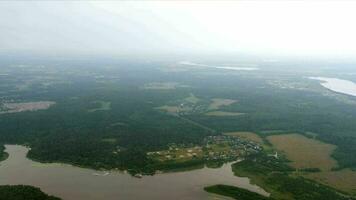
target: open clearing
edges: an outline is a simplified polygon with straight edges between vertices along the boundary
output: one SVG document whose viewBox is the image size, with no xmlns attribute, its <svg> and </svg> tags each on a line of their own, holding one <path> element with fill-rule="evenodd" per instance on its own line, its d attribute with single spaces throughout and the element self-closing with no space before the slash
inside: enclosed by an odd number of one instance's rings
<svg viewBox="0 0 356 200">
<path fill-rule="evenodd" d="M 155 108 L 164 111 L 171 114 L 178 114 L 182 112 L 190 112 L 193 110 L 194 106 L 193 104 L 196 104 L 200 99 L 195 96 L 194 94 L 190 93 L 190 94 L 188 97 L 184 98 L 182 103 L 179 105 L 165 105 Z"/>
<path fill-rule="evenodd" d="M 170 113 L 174 114 L 178 113 L 179 109 L 179 107 L 177 106 L 171 106 L 166 105 L 162 106 L 156 108 L 167 112 Z"/>
<path fill-rule="evenodd" d="M 178 114 L 180 112 L 190 112 L 192 109 L 192 107 L 188 106 L 180 107 L 182 106 L 175 106 L 163 105 L 165 106 L 156 107 L 156 109 L 162 110 L 171 114 Z"/>
<path fill-rule="evenodd" d="M 241 131 L 239 132 L 228 132 L 223 134 L 225 135 L 232 136 L 236 136 L 246 140 L 252 141 L 260 144 L 263 144 L 263 141 L 261 137 L 256 134 L 252 132 L 245 132 Z"/>
<path fill-rule="evenodd" d="M 328 171 L 337 166 L 337 162 L 330 156 L 334 150 L 335 150 L 336 146 L 329 144 L 323 143 L 319 141 L 312 139 L 306 137 L 299 134 L 286 134 L 282 135 L 275 135 L 267 137 L 268 141 L 278 150 L 284 152 L 289 160 L 291 161 L 290 165 L 298 169 L 309 168 L 318 168 L 323 171 Z"/>
<path fill-rule="evenodd" d="M 205 115 L 210 116 L 237 116 L 244 115 L 244 113 L 233 112 L 217 111 L 213 111 L 205 113 Z"/>
<path fill-rule="evenodd" d="M 179 83 L 173 82 L 155 82 L 146 84 L 141 88 L 145 89 L 156 90 L 171 90 L 176 89 L 176 86 L 180 84 Z"/>
<path fill-rule="evenodd" d="M 51 106 L 55 104 L 55 102 L 49 101 L 38 101 L 40 102 L 35 102 L 17 103 L 4 103 L 1 109 L 0 114 L 9 113 L 15 113 L 19 112 L 32 111 L 43 110 L 47 109 Z"/>
<path fill-rule="evenodd" d="M 330 186 L 345 192 L 356 194 L 356 172 L 349 169 L 345 169 L 338 171 L 331 171 L 332 167 L 337 167 L 337 162 L 329 155 L 335 150 L 336 146 L 329 144 L 324 143 L 317 140 L 308 138 L 299 134 L 286 134 L 282 135 L 267 136 L 267 138 L 272 144 L 275 148 L 285 153 L 287 157 L 291 161 L 291 166 L 301 169 L 304 168 L 319 168 L 322 172 L 310 172 L 312 173 L 303 172 L 302 176 Z"/>
<path fill-rule="evenodd" d="M 227 99 L 215 98 L 210 100 L 213 101 L 210 104 L 208 108 L 210 110 L 214 110 L 218 109 L 223 106 L 227 106 L 232 104 L 238 101 L 231 99 Z"/>
<path fill-rule="evenodd" d="M 342 191 L 348 192 L 354 194 L 356 194 L 356 172 L 349 169 L 343 169 L 345 170 L 336 171 L 332 171 L 313 173 L 309 173 L 305 175 L 303 175 L 307 178 L 309 178 L 338 189 Z"/>
<path fill-rule="evenodd" d="M 101 101 L 94 101 L 96 102 L 92 102 L 98 105 L 98 107 L 97 108 L 89 109 L 88 112 L 103 111 L 110 110 L 111 108 L 111 102 Z"/>
<path fill-rule="evenodd" d="M 199 101 L 199 97 L 198 99 L 194 94 L 190 93 L 190 96 L 186 98 L 185 97 L 185 101 L 187 101 L 191 103 L 195 104 Z"/>
</svg>

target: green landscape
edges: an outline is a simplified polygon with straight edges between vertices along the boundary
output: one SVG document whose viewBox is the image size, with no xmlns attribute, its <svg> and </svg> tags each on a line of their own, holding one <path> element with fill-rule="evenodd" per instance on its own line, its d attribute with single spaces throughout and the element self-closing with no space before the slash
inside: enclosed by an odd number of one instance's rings
<svg viewBox="0 0 356 200">
<path fill-rule="evenodd" d="M 356 115 L 355 98 L 340 94 L 324 95 L 328 92 L 316 82 L 302 78 L 302 72 L 291 73 L 282 71 L 277 76 L 272 69 L 262 72 L 271 75 L 260 77 L 260 71 L 227 73 L 216 69 L 192 70 L 180 72 L 166 72 L 163 65 L 158 67 L 149 65 L 142 68 L 143 63 L 129 63 L 131 68 L 120 67 L 123 64 L 98 71 L 94 66 L 81 70 L 82 63 L 77 64 L 76 68 L 65 69 L 50 65 L 46 68 L 38 68 L 34 62 L 30 68 L 7 67 L 2 69 L 1 73 L 12 74 L 1 79 L 2 95 L 1 103 L 53 102 L 43 109 L 37 109 L 39 103 L 31 103 L 31 111 L 27 107 L 11 112 L 0 114 L 0 144 L 20 144 L 31 148 L 27 156 L 33 160 L 45 163 L 66 163 L 82 167 L 103 170 L 125 170 L 134 176 L 153 175 L 158 172 L 186 171 L 204 167 L 216 168 L 227 162 L 243 159 L 231 166 L 236 176 L 249 177 L 251 181 L 269 192 L 274 199 L 348 199 L 355 195 L 356 165 L 355 150 L 356 146 L 355 123 Z M 206 188 L 207 191 L 225 195 L 238 199 L 245 199 L 245 191 L 231 186 L 215 186 Z M 277 86 L 270 83 L 280 81 L 282 76 L 287 76 L 290 83 L 300 84 L 298 88 Z M 2 161 L 8 156 L 1 145 Z M 348 183 L 339 180 L 348 177 Z M 169 81 L 165 78 L 169 73 Z"/>
<path fill-rule="evenodd" d="M 353 25 L 356 18 L 356 1 L 287 1 L 265 0 L 261 1 L 201 0 L 138 0 L 121 1 L 105 0 L 30 0 L 0 0 L 0 200 L 225 200 L 356 200 L 356 29 Z"/>
</svg>

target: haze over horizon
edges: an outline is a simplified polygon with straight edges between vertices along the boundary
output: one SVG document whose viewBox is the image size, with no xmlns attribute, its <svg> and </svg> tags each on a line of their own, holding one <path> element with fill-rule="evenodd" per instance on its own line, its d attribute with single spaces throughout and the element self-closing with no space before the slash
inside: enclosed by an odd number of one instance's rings
<svg viewBox="0 0 356 200">
<path fill-rule="evenodd" d="M 167 200 L 194 200 L 225 199 L 248 200 L 356 200 L 356 25 L 356 0 L 165 0 L 0 0 L 0 200 Z"/>
<path fill-rule="evenodd" d="M 346 56 L 351 57 L 356 55 L 356 28 L 352 25 L 355 18 L 356 2 L 293 2 L 271 1 L 267 2 L 257 1 L 192 1 L 179 2 L 169 1 L 58 1 L 23 1 L 9 2 L 3 1 L 0 5 L 0 54 L 15 52 L 27 52 L 43 54 L 74 55 L 78 54 L 125 55 L 185 53 L 246 53 L 259 54 L 323 56 Z"/>
</svg>

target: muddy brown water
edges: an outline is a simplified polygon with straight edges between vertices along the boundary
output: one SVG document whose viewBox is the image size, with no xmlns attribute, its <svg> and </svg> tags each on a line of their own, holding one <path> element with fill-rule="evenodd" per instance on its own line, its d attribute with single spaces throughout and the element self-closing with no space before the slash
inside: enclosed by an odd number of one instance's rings
<svg viewBox="0 0 356 200">
<path fill-rule="evenodd" d="M 82 199 L 89 200 L 97 200 L 101 199 L 110 200 L 153 199 L 187 200 L 206 199 L 218 199 L 220 197 L 207 193 L 202 189 L 206 186 L 217 184 L 224 184 L 236 186 L 265 195 L 269 195 L 263 189 L 250 183 L 249 179 L 240 177 L 234 176 L 231 167 L 231 163 L 227 164 L 217 169 L 204 168 L 190 171 L 159 174 L 152 176 L 145 176 L 142 178 L 135 178 L 127 174 L 120 172 L 105 172 L 82 168 L 64 164 L 43 164 L 27 159 L 26 155 L 28 151 L 26 147 L 18 145 L 5 145 L 6 150 L 9 154 L 9 158 L 0 163 L 0 185 L 10 184 L 8 185 L 23 184 L 39 187 L 46 193 L 60 197 L 64 200 L 78 200 Z"/>
</svg>

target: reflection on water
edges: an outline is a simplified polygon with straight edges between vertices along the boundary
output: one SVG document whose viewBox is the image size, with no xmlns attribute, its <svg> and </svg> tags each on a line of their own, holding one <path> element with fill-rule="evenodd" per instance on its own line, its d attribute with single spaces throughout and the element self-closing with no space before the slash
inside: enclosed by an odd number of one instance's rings
<svg viewBox="0 0 356 200">
<path fill-rule="evenodd" d="M 112 172 L 108 173 L 61 164 L 43 164 L 26 159 L 27 148 L 17 145 L 5 145 L 9 155 L 8 159 L 0 163 L 0 184 L 22 184 L 31 185 L 39 187 L 46 193 L 60 197 L 66 200 L 73 200 L 84 199 L 88 200 L 101 199 L 109 200 L 124 199 L 193 199 L 210 199 L 210 195 L 202 190 L 204 186 L 216 184 L 223 184 L 232 185 L 247 189 L 265 195 L 269 195 L 264 190 L 255 185 L 250 184 L 248 178 L 243 178 L 234 176 L 231 169 L 231 164 L 227 164 L 218 169 L 210 169 L 206 168 L 192 171 L 162 174 L 158 174 L 153 176 L 146 176 L 140 179 L 120 172 Z"/>
<path fill-rule="evenodd" d="M 322 81 L 321 85 L 333 91 L 349 95 L 354 96 L 356 96 L 356 85 L 354 82 L 346 80 L 335 78 L 317 77 L 308 77 L 311 79 Z"/>
</svg>

